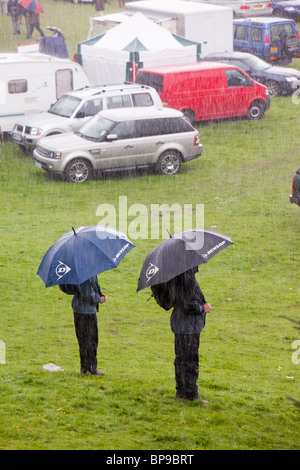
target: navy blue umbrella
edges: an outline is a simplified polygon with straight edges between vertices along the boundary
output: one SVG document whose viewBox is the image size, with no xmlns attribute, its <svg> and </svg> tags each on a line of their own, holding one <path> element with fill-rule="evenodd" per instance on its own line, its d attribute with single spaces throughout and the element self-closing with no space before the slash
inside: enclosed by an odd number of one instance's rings
<svg viewBox="0 0 300 470">
<path fill-rule="evenodd" d="M 53 245 L 50 248 L 44 256 L 40 265 L 37 273 L 43 281 L 46 287 L 62 284 L 73 284 L 78 285 L 96 275 L 102 272 L 116 268 L 123 258 L 134 246 L 126 236 L 121 232 L 108 226 L 96 225 L 97 226 L 82 227 L 65 234 Z"/>
</svg>

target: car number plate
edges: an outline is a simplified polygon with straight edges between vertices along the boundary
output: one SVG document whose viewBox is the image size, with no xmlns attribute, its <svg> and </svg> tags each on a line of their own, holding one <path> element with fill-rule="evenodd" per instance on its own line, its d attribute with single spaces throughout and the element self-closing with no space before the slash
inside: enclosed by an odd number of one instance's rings
<svg viewBox="0 0 300 470">
<path fill-rule="evenodd" d="M 254 5 L 254 8 L 263 8 L 263 5 L 261 4 L 256 4 L 258 5 Z"/>
<path fill-rule="evenodd" d="M 271 52 L 277 52 L 278 50 L 277 46 L 272 46 L 270 49 Z"/>
<path fill-rule="evenodd" d="M 14 140 L 20 142 L 22 141 L 22 137 L 18 134 L 17 133 L 13 133 L 12 135 Z"/>
<path fill-rule="evenodd" d="M 42 165 L 37 161 L 35 159 L 34 163 L 37 168 L 42 169 Z"/>
</svg>

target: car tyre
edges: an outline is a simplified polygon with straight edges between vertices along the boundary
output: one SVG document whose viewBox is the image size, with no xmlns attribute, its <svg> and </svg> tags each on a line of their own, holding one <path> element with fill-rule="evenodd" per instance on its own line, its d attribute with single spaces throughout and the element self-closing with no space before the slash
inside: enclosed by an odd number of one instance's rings
<svg viewBox="0 0 300 470">
<path fill-rule="evenodd" d="M 182 111 L 184 115 L 188 122 L 192 125 L 194 125 L 195 121 L 195 114 L 193 110 L 189 109 L 185 109 Z"/>
<path fill-rule="evenodd" d="M 281 88 L 278 82 L 277 82 L 273 80 L 269 80 L 265 82 L 265 86 L 267 87 L 270 97 L 276 97 L 281 96 L 282 92 Z"/>
<path fill-rule="evenodd" d="M 66 167 L 65 172 L 65 178 L 68 182 L 73 183 L 81 183 L 87 181 L 92 176 L 93 172 L 93 168 L 90 162 L 83 158 L 77 158 L 70 161 Z"/>
<path fill-rule="evenodd" d="M 251 120 L 257 120 L 261 119 L 264 115 L 264 106 L 262 102 L 258 101 L 254 101 L 249 107 L 247 114 L 247 118 Z"/>
<path fill-rule="evenodd" d="M 178 173 L 181 167 L 181 157 L 179 153 L 174 150 L 170 150 L 165 152 L 159 157 L 157 164 L 157 170 L 159 174 L 166 175 L 174 175 Z"/>
<path fill-rule="evenodd" d="M 278 17 L 285 17 L 284 13 L 278 8 L 275 8 L 272 13 L 273 16 Z"/>
</svg>

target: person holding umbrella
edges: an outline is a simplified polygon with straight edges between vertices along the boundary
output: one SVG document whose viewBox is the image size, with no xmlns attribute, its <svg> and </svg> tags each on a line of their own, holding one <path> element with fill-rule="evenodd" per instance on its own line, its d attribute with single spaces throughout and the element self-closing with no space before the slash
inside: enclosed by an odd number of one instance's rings
<svg viewBox="0 0 300 470">
<path fill-rule="evenodd" d="M 173 308 L 170 320 L 171 328 L 175 336 L 175 362 L 176 398 L 206 402 L 198 394 L 197 382 L 199 371 L 199 352 L 200 334 L 205 325 L 206 316 L 212 309 L 211 305 L 207 302 L 195 277 L 199 265 L 206 263 L 214 256 L 225 248 L 233 244 L 232 240 L 225 235 L 206 229 L 196 228 L 171 236 L 155 247 L 147 256 L 142 267 L 137 288 L 137 292 L 147 287 L 151 287 L 153 296 L 158 304 L 167 311 Z"/>
<path fill-rule="evenodd" d="M 97 356 L 98 338 L 97 313 L 99 305 L 106 302 L 106 297 L 102 292 L 98 280 L 97 275 L 105 271 L 117 268 L 122 259 L 134 246 L 124 233 L 110 227 L 98 224 L 94 226 L 80 227 L 61 236 L 59 240 L 48 249 L 41 262 L 37 272 L 47 288 L 58 284 L 63 293 L 73 295 L 72 304 L 76 334 L 79 346 L 81 373 L 90 373 L 96 375 L 104 375 L 97 368 Z"/>
<path fill-rule="evenodd" d="M 170 319 L 171 329 L 175 336 L 175 362 L 176 398 L 181 398 L 185 400 L 196 400 L 208 403 L 199 396 L 198 391 L 197 383 L 199 372 L 199 355 L 198 351 L 200 342 L 200 334 L 205 325 L 206 314 L 212 311 L 211 306 L 205 299 L 200 287 L 195 278 L 195 273 L 199 268 L 193 268 L 178 276 L 174 280 L 174 307 Z"/>
<path fill-rule="evenodd" d="M 97 319 L 97 313 L 99 310 L 99 304 L 103 304 L 108 299 L 101 291 L 97 276 L 93 277 L 79 285 L 59 285 L 60 289 L 65 293 L 70 295 L 74 294 L 72 301 L 72 307 L 74 314 L 74 320 L 76 335 L 78 341 L 81 367 L 81 373 L 85 374 L 88 373 L 95 375 L 104 375 L 103 372 L 97 369 L 98 328 Z"/>
</svg>

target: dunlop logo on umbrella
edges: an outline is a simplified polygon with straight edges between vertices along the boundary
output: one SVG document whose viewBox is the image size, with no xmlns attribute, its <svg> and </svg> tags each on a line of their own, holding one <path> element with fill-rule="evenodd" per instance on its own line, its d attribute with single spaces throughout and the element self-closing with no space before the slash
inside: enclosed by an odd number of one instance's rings
<svg viewBox="0 0 300 470">
<path fill-rule="evenodd" d="M 56 268 L 56 274 L 58 278 L 57 280 L 59 280 L 64 276 L 72 269 L 65 264 L 60 261 L 59 260 L 59 264 Z"/>
<path fill-rule="evenodd" d="M 212 248 L 206 253 L 202 255 L 205 259 L 206 258 L 216 250 L 221 247 L 225 244 L 225 240 L 216 245 Z"/>
<path fill-rule="evenodd" d="M 150 265 L 147 270 L 146 272 L 147 282 L 149 282 L 152 277 L 159 271 L 159 268 L 153 264 L 150 264 Z"/>
</svg>

